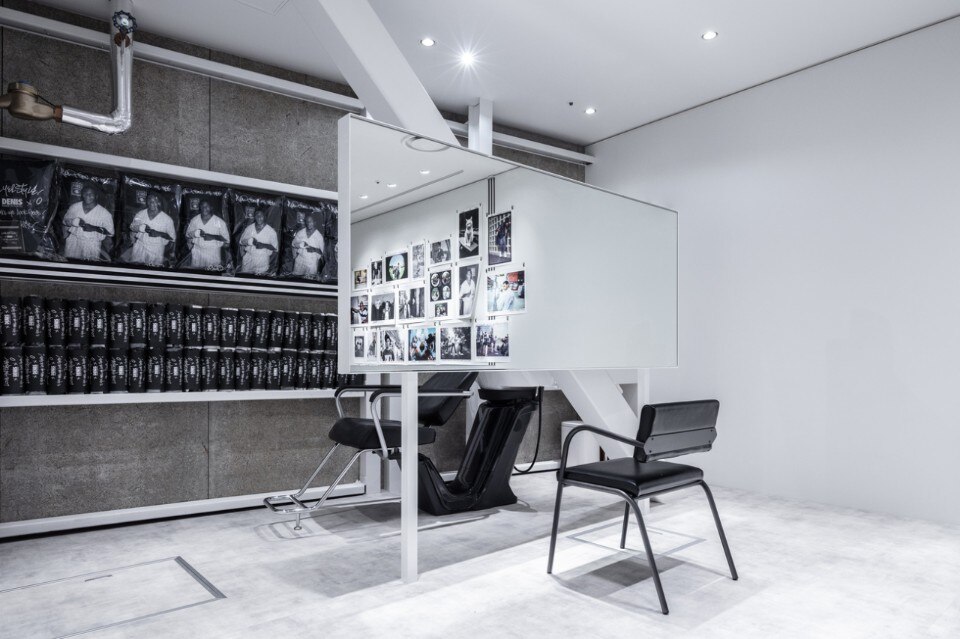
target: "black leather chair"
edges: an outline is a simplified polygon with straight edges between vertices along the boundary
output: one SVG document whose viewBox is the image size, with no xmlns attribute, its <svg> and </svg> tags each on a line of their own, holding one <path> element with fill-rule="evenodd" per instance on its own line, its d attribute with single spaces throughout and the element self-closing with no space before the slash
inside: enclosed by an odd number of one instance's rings
<svg viewBox="0 0 960 639">
<path fill-rule="evenodd" d="M 384 459 L 399 459 L 397 453 L 401 445 L 401 425 L 399 421 L 380 419 L 378 406 L 384 397 L 400 396 L 400 387 L 385 385 L 349 385 L 338 388 L 334 395 L 339 417 L 329 432 L 330 439 L 335 443 L 300 490 L 294 494 L 270 496 L 264 499 L 264 504 L 275 513 L 298 515 L 295 530 L 299 530 L 302 514 L 319 510 L 352 466 L 364 452 L 374 452 Z M 438 372 L 418 388 L 418 446 L 434 443 L 437 434 L 434 427 L 441 426 L 449 420 L 463 399 L 472 395 L 470 389 L 477 377 L 477 372 Z M 310 503 L 302 498 L 327 462 L 342 445 L 356 450 L 353 456 L 320 498 Z M 340 398 L 350 395 L 369 394 L 371 418 L 345 416 Z"/>
<path fill-rule="evenodd" d="M 634 511 L 639 527 L 663 614 L 668 614 L 668 608 L 642 514 L 636 500 L 642 499 L 693 486 L 700 486 L 706 493 L 733 581 L 738 577 L 711 491 L 703 479 L 703 471 L 693 466 L 667 462 L 658 460 L 690 453 L 709 451 L 716 437 L 716 422 L 720 403 L 715 400 L 696 401 L 645 405 L 641 411 L 639 431 L 635 440 L 589 425 L 573 428 L 564 441 L 558 479 L 558 486 L 549 553 L 547 572 L 552 573 L 562 495 L 565 486 L 575 486 L 617 495 L 626 501 L 620 545 L 624 549 L 630 512 Z M 567 457 L 571 441 L 579 432 L 587 432 L 635 446 L 633 458 L 621 458 L 567 467 Z"/>
</svg>

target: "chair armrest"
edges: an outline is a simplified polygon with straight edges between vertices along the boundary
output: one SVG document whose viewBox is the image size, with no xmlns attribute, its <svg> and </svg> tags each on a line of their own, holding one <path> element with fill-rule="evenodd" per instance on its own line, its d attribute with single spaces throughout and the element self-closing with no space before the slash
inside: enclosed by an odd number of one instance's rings
<svg viewBox="0 0 960 639">
<path fill-rule="evenodd" d="M 563 443 L 560 468 L 559 469 L 559 477 L 562 478 L 566 468 L 568 452 L 572 439 L 579 433 L 583 431 L 591 432 L 600 436 L 637 447 L 643 447 L 643 443 L 637 440 L 630 438 L 590 425 L 583 425 L 574 428 L 567 436 Z"/>
<path fill-rule="evenodd" d="M 356 385 L 347 385 L 339 387 L 336 389 L 334 396 L 339 418 L 345 417 L 341 402 L 341 397 L 345 395 L 358 395 L 367 393 L 372 391 L 385 390 L 399 390 L 401 387 L 393 385 L 358 384 Z"/>
<path fill-rule="evenodd" d="M 371 407 L 371 413 L 383 453 L 383 459 L 386 460 L 389 454 L 385 442 L 380 421 L 379 412 L 379 406 L 380 400 L 384 397 L 397 397 L 401 396 L 400 387 L 385 387 L 381 389 L 374 391 L 370 399 Z M 418 392 L 418 397 L 468 397 L 472 395 L 472 391 L 428 391 L 424 392 Z"/>
</svg>

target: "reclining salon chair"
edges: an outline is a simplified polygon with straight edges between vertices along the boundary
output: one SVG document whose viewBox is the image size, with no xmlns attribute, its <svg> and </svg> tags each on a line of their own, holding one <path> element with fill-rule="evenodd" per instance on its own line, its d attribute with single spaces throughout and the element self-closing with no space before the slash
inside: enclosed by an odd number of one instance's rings
<svg viewBox="0 0 960 639">
<path fill-rule="evenodd" d="M 641 412 L 639 430 L 635 440 L 589 425 L 576 427 L 568 435 L 563 444 L 547 569 L 548 574 L 552 572 L 562 495 L 565 486 L 575 486 L 612 494 L 626 500 L 620 545 L 621 550 L 625 546 L 630 510 L 637 520 L 663 615 L 669 612 L 646 528 L 637 500 L 693 486 L 700 486 L 706 493 L 733 581 L 738 577 L 711 491 L 703 479 L 703 472 L 697 467 L 658 460 L 690 453 L 709 451 L 715 438 L 719 402 L 715 400 L 696 401 L 645 405 Z M 577 434 L 585 431 L 634 446 L 634 456 L 567 467 L 567 456 L 571 441 Z"/>
<path fill-rule="evenodd" d="M 330 439 L 335 443 L 300 490 L 293 494 L 272 496 L 264 499 L 264 503 L 272 512 L 298 515 L 295 530 L 300 530 L 301 515 L 319 510 L 352 466 L 364 452 L 373 452 L 385 460 L 392 459 L 399 461 L 398 453 L 401 445 L 401 425 L 399 421 L 379 419 L 379 404 L 384 397 L 399 396 L 400 386 L 370 385 L 347 385 L 336 389 L 335 398 L 339 417 L 329 432 Z M 437 434 L 433 427 L 444 425 L 452 416 L 463 399 L 471 395 L 470 389 L 477 377 L 477 372 L 438 372 L 419 387 L 418 426 L 418 445 L 433 444 Z M 355 454 L 317 501 L 301 499 L 328 461 L 341 446 L 355 449 Z M 340 398 L 349 395 L 360 395 L 370 393 L 370 418 L 349 417 L 344 414 Z"/>
</svg>

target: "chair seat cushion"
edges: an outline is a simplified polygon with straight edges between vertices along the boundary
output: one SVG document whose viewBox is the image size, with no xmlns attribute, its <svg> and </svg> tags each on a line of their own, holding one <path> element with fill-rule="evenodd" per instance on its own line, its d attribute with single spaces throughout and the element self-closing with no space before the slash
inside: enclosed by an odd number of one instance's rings
<svg viewBox="0 0 960 639">
<path fill-rule="evenodd" d="M 337 420 L 329 433 L 330 439 L 338 443 L 358 449 L 377 449 L 381 447 L 373 419 L 346 417 Z M 381 426 L 386 444 L 388 448 L 398 448 L 401 444 L 401 426 L 399 421 L 387 420 L 381 420 Z M 436 438 L 436 431 L 430 428 L 418 427 L 418 444 L 423 445 L 433 443 Z"/>
<path fill-rule="evenodd" d="M 702 479 L 703 471 L 693 466 L 658 461 L 643 463 L 630 458 L 621 458 L 569 467 L 566 470 L 564 478 L 570 480 L 598 485 L 621 490 L 636 498 L 644 494 L 681 486 Z"/>
</svg>

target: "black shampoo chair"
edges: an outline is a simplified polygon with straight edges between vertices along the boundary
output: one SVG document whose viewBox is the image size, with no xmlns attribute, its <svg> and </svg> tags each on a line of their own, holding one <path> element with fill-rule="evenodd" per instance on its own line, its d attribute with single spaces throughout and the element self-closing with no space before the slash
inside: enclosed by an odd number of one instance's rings
<svg viewBox="0 0 960 639">
<path fill-rule="evenodd" d="M 379 418 L 379 404 L 383 398 L 400 395 L 400 386 L 368 385 L 350 385 L 338 388 L 335 397 L 339 417 L 329 432 L 329 437 L 335 443 L 300 490 L 295 494 L 273 496 L 264 499 L 264 504 L 274 512 L 297 515 L 296 531 L 300 529 L 300 519 L 303 513 L 313 512 L 321 508 L 333 491 L 363 452 L 374 452 L 384 459 L 398 459 L 396 454 L 401 445 L 401 425 L 399 421 L 383 420 Z M 443 425 L 449 420 L 463 399 L 471 395 L 470 389 L 477 377 L 477 372 L 438 372 L 427 380 L 418 390 L 418 445 L 433 444 L 437 434 L 434 427 Z M 318 500 L 302 500 L 304 495 L 327 462 L 341 445 L 357 450 L 347 464 Z M 341 404 L 342 396 L 370 393 L 370 418 L 346 417 Z"/>
<path fill-rule="evenodd" d="M 573 428 L 564 441 L 558 479 L 558 486 L 549 553 L 547 572 L 552 573 L 563 487 L 575 486 L 617 495 L 626 501 L 620 546 L 624 549 L 631 508 L 636 516 L 663 614 L 669 613 L 643 517 L 636 500 L 698 485 L 705 491 L 733 580 L 738 577 L 711 491 L 703 479 L 703 472 L 697 467 L 656 460 L 692 453 L 709 451 L 715 438 L 719 402 L 715 400 L 698 401 L 645 405 L 641 412 L 639 431 L 635 440 L 589 425 Z M 568 467 L 566 462 L 571 440 L 583 430 L 634 446 L 633 458 L 622 458 Z"/>
</svg>

